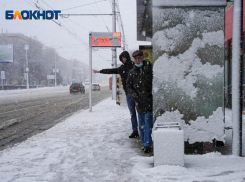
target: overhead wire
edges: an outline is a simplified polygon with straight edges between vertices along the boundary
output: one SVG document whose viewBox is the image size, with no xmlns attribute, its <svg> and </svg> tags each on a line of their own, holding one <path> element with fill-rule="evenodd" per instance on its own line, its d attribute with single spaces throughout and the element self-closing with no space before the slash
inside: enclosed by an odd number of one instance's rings
<svg viewBox="0 0 245 182">
<path fill-rule="evenodd" d="M 86 28 L 75 22 L 70 19 L 66 19 L 69 21 L 73 23 L 82 28 L 88 30 L 86 31 L 90 31 L 90 30 Z"/>
<path fill-rule="evenodd" d="M 44 1 L 42 0 L 41 1 L 53 10 L 55 9 L 53 8 Z M 37 2 L 38 4 L 38 1 Z"/>
<path fill-rule="evenodd" d="M 72 29 L 74 33 L 73 36 L 77 37 L 77 38 L 83 42 L 86 46 L 89 46 L 87 42 L 86 44 L 79 35 L 79 34 L 76 33 L 70 25 L 66 22 L 64 18 L 63 17 L 63 21 Z M 53 10 L 55 9 L 51 7 L 51 6 L 44 2 L 44 0 L 40 0 L 43 2 Z M 95 53 L 104 59 L 105 61 L 105 59 L 101 54 L 97 53 Z M 69 31 L 69 30 L 66 26 L 65 28 Z M 88 28 L 87 30 L 89 31 Z"/>
<path fill-rule="evenodd" d="M 117 26 L 122 28 L 121 29 L 123 36 L 123 38 L 124 42 L 123 40 L 124 45 L 124 49 L 128 49 L 126 48 L 127 42 L 125 35 L 123 24 L 123 22 L 121 16 L 119 4 L 118 0 L 117 0 L 116 7 L 117 7 L 118 13 L 119 17 L 118 15 L 119 18 L 117 18 L 118 22 L 119 25 Z M 119 22 L 120 20 L 120 24 Z"/>
<path fill-rule="evenodd" d="M 77 33 L 73 33 L 73 32 L 68 29 L 70 28 L 67 28 L 64 24 L 59 21 L 57 22 L 53 20 L 51 21 L 53 21 L 57 24 L 64 30 L 68 33 L 70 33 L 68 34 L 72 36 L 77 40 L 78 40 L 83 43 L 83 44 L 87 46 L 87 43 L 79 37 L 75 34 Z M 38 9 L 45 10 L 45 9 L 39 2 L 38 4 L 33 2 L 34 1 L 28 0 L 35 4 L 36 8 Z M 50 9 L 54 9 L 50 6 L 48 6 L 52 8 Z M 41 1 L 44 2 L 43 0 Z"/>
<path fill-rule="evenodd" d="M 123 38 L 124 41 L 126 41 L 122 43 L 124 43 L 124 45 L 128 45 L 125 43 L 127 42 L 125 36 L 124 31 L 123 24 L 120 12 L 119 4 L 118 0 L 117 1 L 117 3 L 115 3 L 117 8 L 118 13 L 117 11 L 117 13 L 118 15 L 115 15 L 118 17 L 116 18 L 119 25 L 118 26 L 120 32 L 122 32 Z M 112 4 L 111 0 L 109 0 L 109 3 L 112 9 Z M 123 46 L 125 47 L 127 46 Z M 118 16 L 119 15 L 119 18 Z"/>
<path fill-rule="evenodd" d="M 116 7 L 118 12 L 116 13 L 119 14 L 115 16 L 117 16 L 117 21 L 119 25 L 118 26 L 120 32 L 122 32 L 124 42 L 123 42 L 126 48 L 127 42 L 126 37 L 125 36 L 123 24 L 120 11 L 119 4 L 118 0 L 117 0 Z M 111 0 L 109 0 L 109 3 L 112 9 L 112 4 Z"/>
<path fill-rule="evenodd" d="M 82 39 L 79 35 L 80 34 L 77 34 L 74 30 L 65 20 L 66 19 L 62 19 L 71 29 L 73 31 L 73 35 L 79 39 L 80 40 L 86 45 L 87 43 L 83 40 Z M 43 0 L 40 0 L 50 8 L 53 10 L 55 9 L 52 7 Z M 66 26 L 64 27 L 68 29 L 66 30 L 69 30 Z"/>
<path fill-rule="evenodd" d="M 28 2 L 29 1 L 25 0 L 26 2 L 36 9 L 38 7 L 34 6 L 36 5 L 30 4 L 33 3 L 31 0 L 30 0 L 31 2 L 32 3 Z M 60 26 L 60 24 L 54 20 L 52 20 L 53 22 Z M 37 0 L 37 2 L 38 2 L 38 1 Z M 34 3 L 34 4 L 35 4 L 36 3 Z"/>
<path fill-rule="evenodd" d="M 103 16 L 101 15 L 101 17 L 108 31 L 109 33 L 110 31 L 104 20 Z M 98 6 L 96 2 L 95 1 L 95 0 L 94 1 L 99 12 L 101 14 L 99 7 Z"/>
<path fill-rule="evenodd" d="M 72 29 L 74 32 L 74 33 L 67 28 L 64 24 L 59 21 L 57 22 L 53 20 L 51 20 L 57 24 L 65 31 L 70 35 L 74 37 L 75 39 L 80 41 L 81 42 L 87 47 L 89 46 L 88 43 L 87 43 L 79 37 L 77 33 Z M 29 2 L 26 0 L 25 0 L 26 2 L 35 8 L 39 9 L 40 10 L 44 10 L 46 9 L 42 6 L 41 6 L 39 2 L 37 0 L 37 3 L 36 3 L 31 0 L 29 0 Z M 43 0 L 41 1 L 52 9 L 54 10 L 54 8 L 53 8 L 45 2 Z M 102 59 L 106 60 L 103 56 L 98 53 L 95 54 L 98 54 Z M 32 3 L 35 5 L 30 4 Z M 66 24 L 68 24 L 67 21 Z M 106 0 L 102 0 L 104 1 Z"/>
<path fill-rule="evenodd" d="M 67 23 L 65 19 L 63 19 L 64 23 L 65 21 L 66 23 L 71 29 L 75 34 L 77 36 L 80 38 L 82 38 L 78 35 L 80 34 L 77 34 L 74 30 L 68 23 L 68 21 Z M 87 42 L 86 44 L 88 44 Z"/>
<path fill-rule="evenodd" d="M 25 1 L 33 7 L 36 8 L 36 7 L 26 0 Z"/>
<path fill-rule="evenodd" d="M 112 9 L 112 4 L 111 0 L 109 0 L 109 3 Z"/>
<path fill-rule="evenodd" d="M 100 1 L 99 1 L 92 3 L 82 5 L 78 6 L 65 9 L 64 9 L 60 11 L 64 11 L 77 8 L 89 5 L 94 4 L 100 2 L 105 1 L 107 0 L 102 0 Z"/>
</svg>

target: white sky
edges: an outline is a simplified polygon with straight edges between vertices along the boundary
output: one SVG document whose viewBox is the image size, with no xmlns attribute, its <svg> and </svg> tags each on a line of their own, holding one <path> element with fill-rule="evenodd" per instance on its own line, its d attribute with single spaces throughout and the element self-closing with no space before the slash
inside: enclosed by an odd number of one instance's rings
<svg viewBox="0 0 245 182">
<path fill-rule="evenodd" d="M 106 25 L 112 32 L 112 17 L 110 16 L 99 16 L 72 16 L 63 19 L 59 16 L 59 21 L 80 38 L 84 43 L 75 38 L 52 21 L 48 20 L 5 20 L 5 10 L 36 10 L 34 3 L 37 3 L 47 10 L 53 9 L 57 10 L 61 10 L 61 13 L 98 14 L 96 13 L 108 14 L 112 14 L 111 2 L 112 0 L 68 0 L 1 0 L 0 5 L 0 30 L 4 32 L 8 31 L 8 33 L 21 33 L 27 36 L 35 37 L 47 46 L 55 48 L 61 56 L 67 59 L 71 59 L 75 58 L 82 61 L 88 65 L 89 63 L 88 41 L 89 31 L 93 32 L 108 32 Z M 149 45 L 149 42 L 140 42 L 136 40 L 136 0 L 116 0 L 119 4 L 121 14 L 126 38 L 128 46 L 128 50 L 133 50 L 138 49 L 138 45 Z M 93 68 L 99 69 L 111 67 L 111 59 L 112 55 L 110 49 L 101 49 L 93 53 Z M 117 57 L 122 51 L 121 47 L 117 51 Z M 81 6 L 81 7 L 68 10 L 63 10 L 77 6 Z M 116 31 L 119 31 L 118 26 Z"/>
</svg>

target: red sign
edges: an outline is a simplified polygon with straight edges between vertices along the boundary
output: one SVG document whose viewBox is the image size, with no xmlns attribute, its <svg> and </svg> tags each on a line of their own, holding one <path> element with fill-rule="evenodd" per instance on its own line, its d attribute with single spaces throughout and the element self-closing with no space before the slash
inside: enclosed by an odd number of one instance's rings
<svg viewBox="0 0 245 182">
<path fill-rule="evenodd" d="M 98 32 L 93 32 L 92 35 L 91 42 L 91 46 L 94 47 L 121 47 L 121 33 L 119 32 L 107 32 L 103 33 L 105 32 L 100 33 Z"/>
<path fill-rule="evenodd" d="M 120 32 L 114 32 L 113 35 L 113 37 L 120 37 L 120 35 L 121 37 Z"/>
<path fill-rule="evenodd" d="M 233 23 L 233 6 L 229 8 L 225 13 L 225 41 L 228 41 L 229 47 L 231 46 L 232 33 Z M 245 32 L 245 11 L 244 13 L 245 7 L 245 0 L 243 0 L 243 32 Z"/>
</svg>

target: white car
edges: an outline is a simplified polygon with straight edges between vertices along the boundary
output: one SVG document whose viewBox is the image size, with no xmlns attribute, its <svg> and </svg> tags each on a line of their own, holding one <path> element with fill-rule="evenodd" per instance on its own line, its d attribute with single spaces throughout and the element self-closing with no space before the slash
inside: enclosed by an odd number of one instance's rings
<svg viewBox="0 0 245 182">
<path fill-rule="evenodd" d="M 93 83 L 92 86 L 92 90 L 95 91 L 100 91 L 100 85 L 97 83 Z"/>
</svg>

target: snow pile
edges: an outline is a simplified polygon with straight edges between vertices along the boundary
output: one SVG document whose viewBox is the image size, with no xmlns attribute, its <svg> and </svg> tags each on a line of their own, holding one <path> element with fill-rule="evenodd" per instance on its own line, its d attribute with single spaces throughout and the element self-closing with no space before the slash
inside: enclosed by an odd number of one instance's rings
<svg viewBox="0 0 245 182">
<path fill-rule="evenodd" d="M 164 181 L 177 181 L 181 182 L 204 181 L 211 181 L 222 182 L 226 181 L 233 182 L 240 182 L 244 181 L 245 177 L 245 164 L 244 166 L 245 159 L 240 157 L 230 156 L 223 156 L 219 153 L 209 153 L 211 154 L 199 155 L 185 155 L 185 167 L 177 166 L 163 165 L 152 168 L 152 158 L 140 157 L 134 157 L 133 159 L 136 164 L 132 170 L 131 174 L 134 176 L 134 181 L 145 181 L 149 182 Z"/>
<path fill-rule="evenodd" d="M 156 85 L 161 84 L 162 82 L 171 84 L 175 87 L 184 91 L 186 95 L 190 96 L 191 100 L 197 96 L 198 88 L 194 85 L 199 77 L 203 77 L 205 79 L 215 79 L 219 74 L 223 74 L 224 68 L 218 65 L 212 65 L 208 62 L 202 65 L 201 59 L 198 57 L 197 52 L 200 48 L 205 48 L 206 44 L 211 46 L 214 45 L 220 46 L 224 44 L 223 39 L 224 34 L 222 30 L 217 32 L 202 33 L 203 39 L 195 38 L 190 48 L 186 52 L 175 57 L 169 57 L 168 54 L 164 54 L 157 59 L 154 65 L 154 80 Z M 163 50 L 167 49 L 165 45 L 166 43 L 172 45 L 167 48 L 172 49 L 176 47 L 170 42 L 172 41 L 177 44 L 179 42 L 175 40 L 180 38 L 178 36 L 184 36 L 179 33 L 175 32 L 172 36 L 178 35 L 177 37 L 173 39 L 170 39 L 170 41 L 166 41 L 166 37 L 157 35 L 158 33 L 154 34 L 155 37 L 160 37 L 160 39 L 155 42 L 156 45 L 161 43 L 161 49 Z"/>
<path fill-rule="evenodd" d="M 154 45 L 158 47 L 162 50 L 164 50 L 173 51 L 181 38 L 182 37 L 184 36 L 184 32 L 182 30 L 185 26 L 180 24 L 176 26 L 177 27 L 167 29 L 162 31 L 157 31 L 153 36 Z M 164 26 L 169 24 L 169 22 L 167 22 L 162 25 Z M 164 41 L 164 40 L 168 40 L 169 41 Z"/>
<path fill-rule="evenodd" d="M 224 8 L 208 8 L 168 8 L 164 9 L 156 8 L 153 9 L 153 32 L 154 30 L 153 37 L 154 52 L 158 52 L 162 50 L 175 56 L 176 56 L 180 53 L 184 53 L 185 51 L 189 49 L 194 39 L 199 37 L 201 39 L 203 33 L 207 33 L 220 31 L 224 29 L 222 22 L 224 22 L 224 16 L 223 18 Z M 221 47 L 223 47 L 222 41 L 224 41 L 224 35 L 215 38 L 215 42 L 220 43 Z"/>
<path fill-rule="evenodd" d="M 176 165 L 183 166 L 184 164 L 184 134 L 183 130 L 179 130 L 178 128 L 157 128 L 157 129 L 153 131 L 154 145 L 154 166 L 165 165 Z"/>
<path fill-rule="evenodd" d="M 154 128 L 156 128 L 156 125 L 160 123 L 173 122 L 177 122 L 181 123 L 184 134 L 185 141 L 187 141 L 191 144 L 197 142 L 211 142 L 211 144 L 214 138 L 217 140 L 225 142 L 225 137 L 224 130 L 225 124 L 223 120 L 219 118 L 223 118 L 223 112 L 221 107 L 219 107 L 213 114 L 206 119 L 206 118 L 202 116 L 198 117 L 195 121 L 193 120 L 190 120 L 187 125 L 183 119 L 182 119 L 184 115 L 182 114 L 177 110 L 173 112 L 168 112 L 170 111 L 165 112 L 162 116 L 159 116 L 154 124 Z"/>
<path fill-rule="evenodd" d="M 213 139 L 217 139 L 216 140 L 225 142 L 225 137 L 224 130 L 225 124 L 222 118 L 223 118 L 223 112 L 221 107 L 219 107 L 213 114 L 206 119 L 205 117 L 199 117 L 194 121 L 191 120 L 187 125 L 183 123 L 184 130 L 186 134 L 185 136 L 185 140 L 192 144 L 193 143 L 197 142 L 195 141 L 204 142 L 212 142 Z"/>
<path fill-rule="evenodd" d="M 227 150 L 225 153 L 226 154 L 232 154 L 232 141 L 233 133 L 232 129 L 229 129 L 230 130 L 225 130 L 226 138 L 225 137 Z M 232 128 L 232 110 L 231 110 L 227 108 L 225 110 L 225 125 L 226 127 L 230 127 Z M 243 113 L 242 118 L 243 118 L 242 139 L 242 155 L 245 156 L 245 131 L 244 133 L 245 129 L 245 116 Z"/>
<path fill-rule="evenodd" d="M 154 124 L 154 130 L 155 128 L 155 127 L 157 124 L 171 122 L 177 122 L 182 123 L 183 121 L 182 119 L 183 115 L 184 114 L 182 114 L 177 110 L 170 112 L 168 111 L 166 112 L 162 115 L 158 117 Z"/>
</svg>

